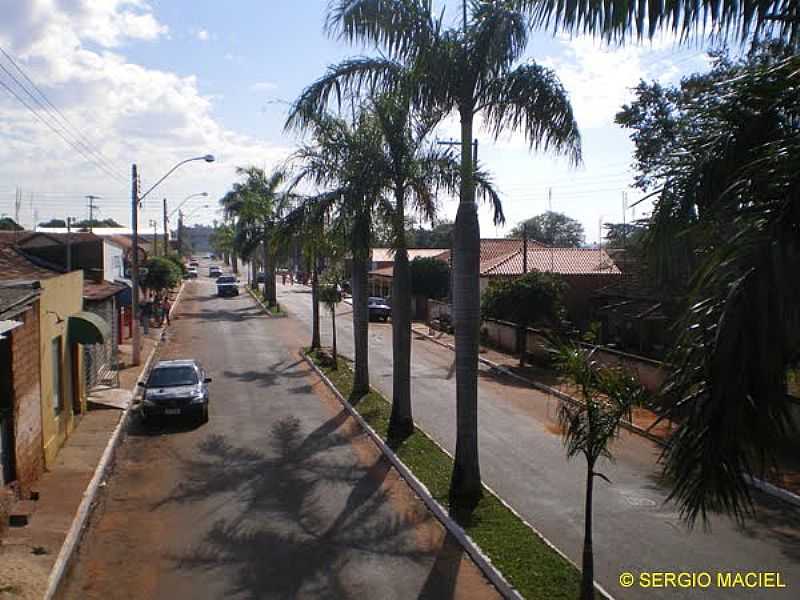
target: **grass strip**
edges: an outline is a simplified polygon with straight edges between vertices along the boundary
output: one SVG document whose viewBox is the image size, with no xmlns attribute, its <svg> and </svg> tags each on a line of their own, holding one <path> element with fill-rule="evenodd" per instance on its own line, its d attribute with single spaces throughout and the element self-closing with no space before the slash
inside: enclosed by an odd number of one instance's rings
<svg viewBox="0 0 800 600">
<path fill-rule="evenodd" d="M 577 569 L 552 549 L 490 492 L 484 488 L 484 496 L 472 514 L 466 519 L 456 519 L 467 533 L 513 586 L 527 599 L 556 599 L 573 600 L 579 596 L 580 575 Z M 448 491 L 453 462 L 425 433 L 415 427 L 415 432 L 395 450 L 396 454 L 427 488 L 439 503 L 448 508 Z M 340 359 L 338 369 L 332 369 L 330 359 L 316 352 L 306 353 L 326 375 L 344 397 L 349 399 L 365 420 L 382 438 L 386 439 L 391 408 L 389 402 L 374 390 L 357 400 L 352 398 L 352 370 L 347 362 Z"/>
</svg>

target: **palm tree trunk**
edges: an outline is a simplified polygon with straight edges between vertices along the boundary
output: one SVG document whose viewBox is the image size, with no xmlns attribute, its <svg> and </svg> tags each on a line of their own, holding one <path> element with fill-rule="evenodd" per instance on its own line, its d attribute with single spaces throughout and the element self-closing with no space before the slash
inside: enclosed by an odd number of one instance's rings
<svg viewBox="0 0 800 600">
<path fill-rule="evenodd" d="M 263 285 L 263 297 L 268 306 L 272 307 L 269 303 L 268 280 L 268 267 L 269 263 L 268 250 L 268 246 L 266 238 L 265 238 L 262 243 L 263 267 L 265 275 Z"/>
<path fill-rule="evenodd" d="M 449 494 L 452 507 L 470 507 L 477 503 L 482 494 L 479 459 L 477 409 L 478 392 L 477 385 L 480 317 L 479 262 L 480 258 L 480 234 L 473 182 L 472 139 L 473 114 L 471 107 L 461 110 L 461 180 L 460 201 L 454 228 L 453 257 L 453 319 L 456 352 L 457 426 L 456 452 Z"/>
<path fill-rule="evenodd" d="M 392 440 L 403 440 L 412 433 L 414 428 L 410 392 L 411 327 L 411 278 L 407 250 L 404 246 L 396 249 L 394 260 L 392 288 L 393 389 L 392 408 L 387 437 Z"/>
<path fill-rule="evenodd" d="M 335 371 L 338 367 L 338 361 L 336 323 L 336 304 L 331 305 L 332 334 L 332 349 L 333 365 L 332 367 Z"/>
<path fill-rule="evenodd" d="M 355 355 L 353 394 L 357 397 L 369 392 L 368 349 L 368 329 L 369 325 L 367 279 L 369 257 L 364 255 L 364 248 L 354 248 L 352 263 L 352 290 L 354 345 Z"/>
<path fill-rule="evenodd" d="M 593 484 L 594 477 L 593 468 L 594 464 L 588 464 L 587 468 L 585 515 L 585 528 L 583 554 L 582 574 L 581 591 L 580 600 L 594 600 L 593 556 L 592 541 L 592 506 Z"/>
<path fill-rule="evenodd" d="M 316 258 L 313 252 L 309 262 L 309 269 L 311 273 L 312 301 L 312 334 L 311 349 L 318 349 L 321 347 L 320 336 L 320 323 L 319 300 L 319 295 Z"/>
</svg>

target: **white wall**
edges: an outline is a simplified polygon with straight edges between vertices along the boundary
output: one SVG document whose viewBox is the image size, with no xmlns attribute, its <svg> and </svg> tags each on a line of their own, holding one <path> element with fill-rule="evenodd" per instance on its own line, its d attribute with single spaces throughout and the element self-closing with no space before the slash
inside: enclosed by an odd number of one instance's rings
<svg viewBox="0 0 800 600">
<path fill-rule="evenodd" d="M 124 279 L 123 258 L 124 251 L 122 247 L 114 243 L 104 239 L 103 242 L 103 257 L 104 273 L 103 278 L 107 281 L 115 281 Z"/>
</svg>

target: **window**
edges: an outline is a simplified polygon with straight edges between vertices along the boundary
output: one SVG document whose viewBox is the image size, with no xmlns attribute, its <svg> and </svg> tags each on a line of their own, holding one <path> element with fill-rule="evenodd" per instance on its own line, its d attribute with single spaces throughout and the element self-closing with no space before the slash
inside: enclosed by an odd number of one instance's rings
<svg viewBox="0 0 800 600">
<path fill-rule="evenodd" d="M 61 337 L 59 336 L 52 340 L 51 345 L 52 369 L 52 397 L 54 414 L 59 415 L 62 409 L 62 376 Z"/>
</svg>

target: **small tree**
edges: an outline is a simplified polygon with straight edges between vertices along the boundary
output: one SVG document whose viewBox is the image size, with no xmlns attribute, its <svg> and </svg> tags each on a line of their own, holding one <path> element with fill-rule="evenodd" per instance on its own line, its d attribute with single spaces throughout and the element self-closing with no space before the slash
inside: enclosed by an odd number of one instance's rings
<svg viewBox="0 0 800 600">
<path fill-rule="evenodd" d="M 580 402 L 574 403 L 562 401 L 559 411 L 559 421 L 568 458 L 581 454 L 585 457 L 587 465 L 585 506 L 585 526 L 580 600 L 594 600 L 592 525 L 593 482 L 596 476 L 611 484 L 605 475 L 595 470 L 597 460 L 601 457 L 613 460 L 608 444 L 618 435 L 621 420 L 630 418 L 631 406 L 640 402 L 644 396 L 644 390 L 637 380 L 622 370 L 599 366 L 594 357 L 594 350 L 571 344 L 564 344 L 555 349 L 556 363 L 560 371 L 571 378 L 579 388 Z"/>
<path fill-rule="evenodd" d="M 448 263 L 435 258 L 427 258 L 417 257 L 410 263 L 411 277 L 411 286 L 412 294 L 424 296 L 428 298 L 438 299 L 446 297 L 449 291 L 450 271 Z"/>
<path fill-rule="evenodd" d="M 162 257 L 153 257 L 146 262 L 144 266 L 148 270 L 142 281 L 142 286 L 157 293 L 176 287 L 181 278 L 181 272 L 177 265 L 172 260 Z"/>
<path fill-rule="evenodd" d="M 2 217 L 0 220 L 0 231 L 20 231 L 24 229 L 10 217 Z"/>
<path fill-rule="evenodd" d="M 518 344 L 520 356 L 520 367 L 524 364 L 527 348 L 527 328 L 532 325 L 539 324 L 555 327 L 559 326 L 564 314 L 563 299 L 565 284 L 557 275 L 535 271 L 515 279 L 491 281 L 482 298 L 481 314 L 483 318 L 491 318 L 510 321 L 518 325 Z"/>
<path fill-rule="evenodd" d="M 337 283 L 333 282 L 329 282 L 319 288 L 319 297 L 325 306 L 330 310 L 332 323 L 332 367 L 334 370 L 338 368 L 337 351 L 336 322 L 336 307 L 342 300 L 340 289 Z"/>
</svg>

